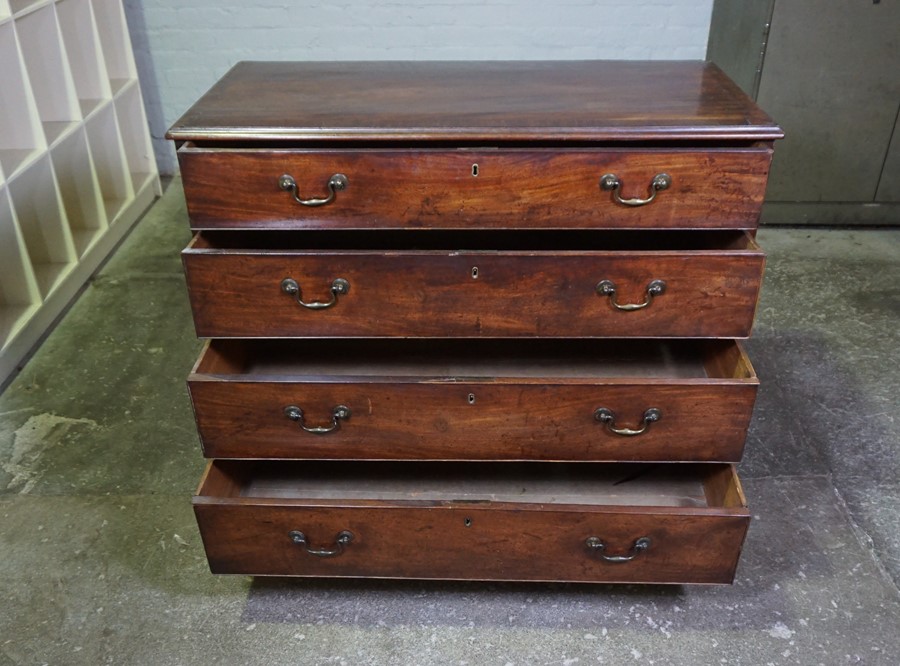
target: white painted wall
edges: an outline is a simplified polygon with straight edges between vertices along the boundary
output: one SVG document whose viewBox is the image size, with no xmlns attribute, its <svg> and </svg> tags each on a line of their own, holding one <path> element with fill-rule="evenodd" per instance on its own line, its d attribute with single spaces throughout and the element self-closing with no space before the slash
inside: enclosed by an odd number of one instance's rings
<svg viewBox="0 0 900 666">
<path fill-rule="evenodd" d="M 160 169 L 164 174 L 176 171 L 174 152 L 163 138 L 166 128 L 238 60 L 400 60 L 687 59 L 704 59 L 713 0 L 416 0 L 371 0 L 357 3 L 341 2 L 290 3 L 279 0 L 196 0 L 188 4 L 169 0 L 124 0 Z"/>
</svg>

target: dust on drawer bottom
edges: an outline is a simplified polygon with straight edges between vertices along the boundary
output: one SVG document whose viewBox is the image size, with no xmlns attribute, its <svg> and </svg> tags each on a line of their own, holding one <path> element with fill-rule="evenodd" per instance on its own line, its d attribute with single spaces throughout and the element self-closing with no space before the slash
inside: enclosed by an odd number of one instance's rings
<svg viewBox="0 0 900 666">
<path fill-rule="evenodd" d="M 740 482 L 731 464 L 685 465 L 494 463 L 393 463 L 233 461 L 211 460 L 194 499 L 194 507 L 210 566 L 214 573 L 286 576 L 653 583 L 731 583 L 750 519 Z"/>
</svg>

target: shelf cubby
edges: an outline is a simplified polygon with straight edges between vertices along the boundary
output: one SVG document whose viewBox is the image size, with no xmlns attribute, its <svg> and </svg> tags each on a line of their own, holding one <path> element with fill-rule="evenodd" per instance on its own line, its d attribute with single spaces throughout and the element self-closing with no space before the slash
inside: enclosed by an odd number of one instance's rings
<svg viewBox="0 0 900 666">
<path fill-rule="evenodd" d="M 105 64 L 111 90 L 114 96 L 122 90 L 132 81 L 136 81 L 137 77 L 136 68 L 131 48 L 127 38 L 127 24 L 121 3 L 117 0 L 92 0 L 94 15 L 97 25 Z"/>
<path fill-rule="evenodd" d="M 16 31 L 47 144 L 52 144 L 72 128 L 77 127 L 81 120 L 81 114 L 72 74 L 64 54 L 61 34 L 54 5 L 50 4 L 27 14 L 16 22 Z"/>
<path fill-rule="evenodd" d="M 50 159 L 44 156 L 24 171 L 9 186 L 13 209 L 18 220 L 41 296 L 46 298 L 74 264 L 77 257 Z"/>
<path fill-rule="evenodd" d="M 128 172 L 123 144 L 120 135 L 115 111 L 112 105 L 107 105 L 86 121 L 85 126 L 91 153 L 105 208 L 107 221 L 112 225 L 126 202 L 133 197 L 135 192 Z"/>
<path fill-rule="evenodd" d="M 155 178 L 155 159 L 148 132 L 139 130 L 148 126 L 140 93 L 139 87 L 135 84 L 128 87 L 115 100 L 116 115 L 124 146 L 128 169 L 134 190 L 139 190 L 149 181 Z"/>
<path fill-rule="evenodd" d="M 0 0 L 0 386 L 4 383 L 141 214 L 161 192 L 127 28 L 120 0 Z"/>
<path fill-rule="evenodd" d="M 13 22 L 0 24 L 0 94 L 0 156 L 0 165 L 7 180 L 11 180 L 18 171 L 23 168 L 46 148 L 43 132 L 39 124 L 37 109 L 24 67 Z"/>
<path fill-rule="evenodd" d="M 39 6 L 48 4 L 48 0 L 9 0 L 9 4 L 11 9 L 12 14 L 17 16 L 24 15 L 28 12 Z"/>
<path fill-rule="evenodd" d="M 82 114 L 86 117 L 102 105 L 104 101 L 110 99 L 112 95 L 104 61 L 100 52 L 98 32 L 89 0 L 62 0 L 56 6 L 65 47 L 71 67 Z"/>
<path fill-rule="evenodd" d="M 63 140 L 51 150 L 51 157 L 65 211 L 72 237 L 76 254 L 80 259 L 107 228 L 107 220 L 104 201 L 84 130 L 80 129 Z"/>
<path fill-rule="evenodd" d="M 40 295 L 22 235 L 10 202 L 8 191 L 0 187 L 0 264 L 3 278 L 0 282 L 0 350 L 14 336 L 40 303 Z"/>
</svg>

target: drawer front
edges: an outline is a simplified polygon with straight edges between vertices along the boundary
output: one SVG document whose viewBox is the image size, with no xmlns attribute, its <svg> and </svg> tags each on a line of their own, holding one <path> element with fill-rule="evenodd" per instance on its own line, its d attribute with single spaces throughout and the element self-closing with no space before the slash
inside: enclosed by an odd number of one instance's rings
<svg viewBox="0 0 900 666">
<path fill-rule="evenodd" d="M 622 380 L 601 384 L 558 385 L 511 383 L 498 384 L 460 381 L 409 383 L 386 380 L 382 383 L 323 383 L 319 381 L 261 382 L 204 381 L 195 375 L 188 383 L 205 456 L 212 458 L 263 458 L 413 460 L 716 461 L 737 462 L 741 457 L 756 394 L 756 381 L 697 385 L 664 381 L 637 383 Z M 616 415 L 613 422 L 600 421 L 594 414 L 603 407 Z M 335 418 L 335 409 L 344 406 L 350 414 L 345 418 Z M 638 435 L 618 434 L 611 429 L 644 430 Z M 643 417 L 654 409 L 659 420 L 647 422 Z M 286 409 L 297 407 L 302 411 L 302 421 Z M 329 432 L 311 432 L 305 429 L 325 429 Z"/>
<path fill-rule="evenodd" d="M 772 153 L 769 147 L 725 149 L 533 149 L 363 150 L 207 149 L 187 144 L 178 151 L 192 229 L 274 229 L 547 228 L 756 228 Z"/>
<path fill-rule="evenodd" d="M 276 253 L 188 250 L 183 255 L 197 335 L 201 337 L 520 337 L 702 337 L 741 338 L 750 335 L 764 262 L 762 252 L 551 252 L 541 253 L 284 251 Z M 300 304 L 304 302 L 333 303 L 330 307 L 315 310 Z M 627 310 L 618 308 L 645 304 L 644 308 Z M 293 281 L 294 289 L 284 287 L 286 278 Z M 338 283 L 347 287 L 336 294 Z"/>
<path fill-rule="evenodd" d="M 532 506 L 499 508 L 475 504 L 468 506 L 449 504 L 431 507 L 316 507 L 245 499 L 243 504 L 216 504 L 213 498 L 204 498 L 208 503 L 194 505 L 212 573 L 267 575 L 545 581 L 668 583 L 732 583 L 749 516 L 719 515 L 695 515 L 676 509 L 629 507 L 606 509 L 579 507 L 545 510 Z M 629 557 L 638 539 L 649 539 L 650 546 L 625 563 L 605 561 L 586 545 L 591 536 L 603 540 L 609 557 Z M 348 544 L 338 544 L 336 536 L 346 531 L 353 535 Z M 290 533 L 301 532 L 308 542 L 297 544 Z M 307 549 L 335 554 L 328 556 L 310 554 Z"/>
</svg>

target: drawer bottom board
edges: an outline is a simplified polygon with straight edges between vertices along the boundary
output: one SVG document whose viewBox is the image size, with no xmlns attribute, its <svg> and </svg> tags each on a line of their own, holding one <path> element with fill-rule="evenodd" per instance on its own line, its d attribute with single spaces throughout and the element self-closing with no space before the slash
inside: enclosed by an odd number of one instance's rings
<svg viewBox="0 0 900 666">
<path fill-rule="evenodd" d="M 212 572 L 216 573 L 292 576 L 649 583 L 731 583 L 750 518 L 738 479 L 731 465 L 707 465 L 407 463 L 249 462 L 211 460 L 193 503 Z"/>
</svg>

